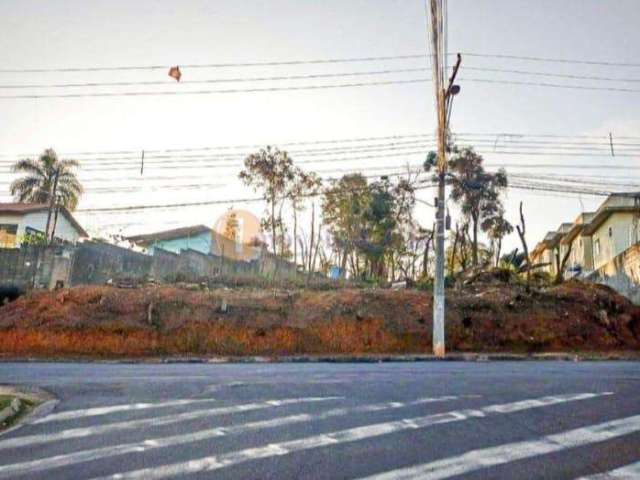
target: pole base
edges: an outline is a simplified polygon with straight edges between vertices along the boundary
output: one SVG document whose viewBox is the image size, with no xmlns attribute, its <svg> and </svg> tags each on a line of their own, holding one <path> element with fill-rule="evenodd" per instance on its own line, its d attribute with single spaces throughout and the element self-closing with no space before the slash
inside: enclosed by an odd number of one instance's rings
<svg viewBox="0 0 640 480">
<path fill-rule="evenodd" d="M 444 343 L 437 343 L 439 344 L 434 344 L 433 349 L 433 353 L 436 357 L 441 358 L 445 358 L 445 347 Z"/>
</svg>

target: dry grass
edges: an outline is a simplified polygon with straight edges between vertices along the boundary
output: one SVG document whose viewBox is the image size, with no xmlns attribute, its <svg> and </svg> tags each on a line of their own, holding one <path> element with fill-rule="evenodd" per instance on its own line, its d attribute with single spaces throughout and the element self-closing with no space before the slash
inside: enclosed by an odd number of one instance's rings
<svg viewBox="0 0 640 480">
<path fill-rule="evenodd" d="M 100 286 L 76 288 L 59 292 L 36 292 L 0 309 L 0 355 L 52 357 L 62 356 L 133 357 L 173 355 L 271 355 L 393 353 L 429 353 L 431 343 L 431 296 L 426 292 L 377 290 L 289 291 L 226 289 L 204 292 L 165 287 L 126 290 Z M 447 338 L 451 350 L 468 351 L 630 350 L 640 348 L 640 310 L 608 289 L 591 285 L 570 283 L 553 289 L 528 293 L 513 285 L 482 285 L 448 293 Z"/>
</svg>

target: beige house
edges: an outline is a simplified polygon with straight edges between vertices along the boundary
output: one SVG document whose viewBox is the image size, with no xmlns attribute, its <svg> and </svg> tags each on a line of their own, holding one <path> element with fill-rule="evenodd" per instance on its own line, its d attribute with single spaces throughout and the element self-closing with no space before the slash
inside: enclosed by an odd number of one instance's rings
<svg viewBox="0 0 640 480">
<path fill-rule="evenodd" d="M 559 226 L 558 230 L 548 232 L 545 236 L 542 242 L 538 243 L 531 254 L 532 265 L 544 265 L 536 270 L 546 272 L 552 276 L 556 275 L 557 269 L 557 262 L 556 258 L 559 253 L 561 259 L 564 252 L 561 246 L 560 242 L 564 236 L 570 229 L 572 224 L 568 223 L 564 223 Z"/>
<path fill-rule="evenodd" d="M 580 214 L 560 241 L 562 259 L 569 248 L 570 252 L 566 265 L 566 275 L 570 277 L 582 274 L 593 270 L 593 253 L 591 236 L 584 234 L 584 229 L 591 221 L 595 217 L 595 212 L 586 212 Z"/>
<path fill-rule="evenodd" d="M 590 222 L 583 227 L 583 236 L 591 236 L 593 256 L 593 269 L 597 270 L 634 245 L 639 242 L 638 227 L 640 220 L 640 193 L 619 193 L 610 195 L 594 214 Z"/>
</svg>

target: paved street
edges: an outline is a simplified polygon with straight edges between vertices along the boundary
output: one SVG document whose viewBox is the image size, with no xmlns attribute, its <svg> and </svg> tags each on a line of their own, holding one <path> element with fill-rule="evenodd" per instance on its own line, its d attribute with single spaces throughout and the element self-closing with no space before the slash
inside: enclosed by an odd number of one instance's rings
<svg viewBox="0 0 640 480">
<path fill-rule="evenodd" d="M 0 437 L 0 479 L 154 479 L 158 478 L 219 479 L 402 479 L 418 478 L 521 479 L 640 478 L 640 363 L 503 362 L 489 363 L 448 363 L 176 365 L 0 364 L 0 383 L 38 385 L 56 394 L 60 400 L 55 410 L 20 429 Z"/>
</svg>

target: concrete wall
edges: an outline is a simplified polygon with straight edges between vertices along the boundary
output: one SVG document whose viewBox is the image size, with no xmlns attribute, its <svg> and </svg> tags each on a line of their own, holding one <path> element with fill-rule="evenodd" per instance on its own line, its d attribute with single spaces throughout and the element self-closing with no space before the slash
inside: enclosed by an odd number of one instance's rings
<svg viewBox="0 0 640 480">
<path fill-rule="evenodd" d="M 588 276 L 587 280 L 607 285 L 628 298 L 636 304 L 640 304 L 640 244 L 636 244 L 625 251 L 610 261 L 603 265 Z"/>
<path fill-rule="evenodd" d="M 36 246 L 25 246 L 19 249 L 0 249 L 0 285 L 15 285 L 25 288 L 54 288 L 59 280 L 65 286 L 88 284 L 103 284 L 110 280 L 134 279 L 141 280 L 152 278 L 159 282 L 173 281 L 179 278 L 189 281 L 199 281 L 205 278 L 214 278 L 220 275 L 232 276 L 236 275 L 251 276 L 266 278 L 293 278 L 296 274 L 296 269 L 292 263 L 281 260 L 265 251 L 261 255 L 259 259 L 246 262 L 214 255 L 208 255 L 192 249 L 182 250 L 179 255 L 156 247 L 152 256 L 101 242 L 85 242 L 74 246 L 54 246 L 50 247 Z"/>
<path fill-rule="evenodd" d="M 150 274 L 152 260 L 151 256 L 101 242 L 85 242 L 77 246 L 75 253 L 70 282 L 72 285 L 87 284 L 103 284 L 111 279 L 124 278 L 143 278 Z"/>
</svg>

